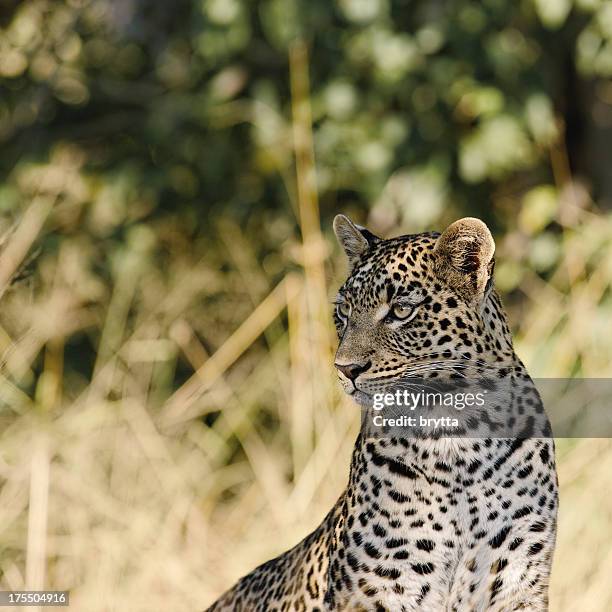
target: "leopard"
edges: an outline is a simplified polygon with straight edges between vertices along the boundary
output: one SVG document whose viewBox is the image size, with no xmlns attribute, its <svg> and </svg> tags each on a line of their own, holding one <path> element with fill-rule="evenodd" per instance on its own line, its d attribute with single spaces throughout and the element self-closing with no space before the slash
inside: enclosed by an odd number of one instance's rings
<svg viewBox="0 0 612 612">
<path fill-rule="evenodd" d="M 341 386 L 362 410 L 361 428 L 355 442 L 346 489 L 316 529 L 288 551 L 254 569 L 208 608 L 208 612 L 343 611 L 507 612 L 517 610 L 540 612 L 548 609 L 548 589 L 556 537 L 558 494 L 554 439 L 532 379 L 514 349 L 511 331 L 494 279 L 495 243 L 486 223 L 470 216 L 453 222 L 442 232 L 425 232 L 383 239 L 343 215 L 335 216 L 333 230 L 348 259 L 349 275 L 335 298 L 333 316 L 339 339 L 334 363 Z M 485 380 L 493 385 L 505 382 L 508 392 L 496 396 L 499 401 L 479 408 L 481 428 L 452 431 L 408 433 L 400 427 L 382 434 L 373 427 L 373 397 L 415 377 L 439 382 Z"/>
</svg>

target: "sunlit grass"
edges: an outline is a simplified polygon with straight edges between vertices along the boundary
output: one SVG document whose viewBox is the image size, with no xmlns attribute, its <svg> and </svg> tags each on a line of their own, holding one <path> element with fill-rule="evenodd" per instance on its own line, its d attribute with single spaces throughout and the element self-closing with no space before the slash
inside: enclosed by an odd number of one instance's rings
<svg viewBox="0 0 612 612">
<path fill-rule="evenodd" d="M 228 338 L 208 354 L 193 327 L 203 323 L 183 316 L 219 287 L 210 287 L 207 274 L 190 274 L 187 268 L 165 287 L 157 271 L 130 252 L 129 283 L 119 273 L 105 310 L 96 310 L 75 287 L 74 248 L 68 240 L 53 261 L 53 274 L 33 293 L 22 286 L 5 296 L 3 342 L 0 519 L 1 589 L 42 588 L 70 589 L 75 610 L 195 610 L 203 607 L 244 572 L 289 547 L 316 526 L 344 487 L 352 445 L 358 426 L 358 411 L 338 390 L 329 360 L 332 334 L 329 320 L 312 317 L 306 277 L 295 270 L 265 295 Z M 552 610 L 602 610 L 612 605 L 609 547 L 612 512 L 612 446 L 607 439 L 558 442 L 561 501 L 559 536 L 551 589 Z M 609 349 L 603 344 L 590 354 L 590 339 L 598 333 L 602 280 L 591 274 L 578 274 L 569 293 L 557 292 L 558 301 L 542 300 L 528 288 L 529 314 L 518 322 L 519 351 L 538 374 L 567 374 L 579 355 L 582 375 L 605 375 Z M 63 369 L 62 349 L 77 333 L 100 338 L 97 361 L 90 379 Z M 173 375 L 179 362 L 193 372 L 177 388 Z M 591 310 L 585 320 L 575 300 Z M 536 355 L 549 354 L 552 361 L 537 363 Z M 259 267 L 256 260 L 242 262 L 249 269 Z M 328 308 L 326 295 L 314 308 Z"/>
</svg>

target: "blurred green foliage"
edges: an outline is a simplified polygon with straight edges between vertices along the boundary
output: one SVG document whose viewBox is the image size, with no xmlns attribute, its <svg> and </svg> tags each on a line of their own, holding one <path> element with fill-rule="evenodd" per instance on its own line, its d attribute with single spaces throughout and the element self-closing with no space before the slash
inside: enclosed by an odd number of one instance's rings
<svg viewBox="0 0 612 612">
<path fill-rule="evenodd" d="M 82 154 L 82 174 L 95 183 L 83 196 L 89 203 L 98 201 L 105 185 L 116 185 L 109 231 L 139 217 L 180 212 L 193 228 L 200 227 L 215 214 L 232 212 L 244 219 L 256 212 L 288 213 L 289 196 L 282 173 L 291 171 L 287 48 L 297 36 L 309 42 L 319 186 L 325 215 L 347 206 L 365 209 L 378 199 L 391 173 L 399 173 L 400 206 L 420 208 L 411 185 L 427 194 L 432 211 L 414 215 L 418 224 L 431 223 L 445 204 L 486 213 L 496 187 L 505 182 L 553 183 L 547 149 L 559 140 L 559 131 L 573 130 L 571 145 L 580 146 L 597 104 L 601 122 L 611 123 L 612 71 L 612 2 L 599 0 L 475 1 L 341 0 L 334 2 L 286 0 L 208 0 L 150 3 L 141 1 L 75 0 L 60 3 L 40 0 L 2 4 L 0 135 L 3 145 L 1 167 L 6 182 L 1 203 L 4 210 L 24 204 L 17 181 L 22 168 L 29 163 L 49 163 L 59 143 L 73 143 Z M 580 95 L 592 85 L 600 89 L 588 99 Z M 570 159 L 580 153 L 570 148 Z"/>
<path fill-rule="evenodd" d="M 299 244 L 288 51 L 297 39 L 308 44 L 317 182 L 324 228 L 337 211 L 351 212 L 383 233 L 437 228 L 461 214 L 479 215 L 507 240 L 499 246 L 507 261 L 499 268 L 498 285 L 509 292 L 520 284 L 526 265 L 544 276 L 554 271 L 562 245 L 562 232 L 580 221 L 579 212 L 612 203 L 612 180 L 607 169 L 612 161 L 612 2 L 608 0 L 454 0 L 308 0 L 181 0 L 171 3 L 136 0 L 5 1 L 0 9 L 0 207 L 7 226 L 40 194 L 54 199 L 44 251 L 50 254 L 63 236 L 88 236 L 82 254 L 103 284 L 116 276 L 123 249 L 145 251 L 170 275 L 176 252 L 190 253 L 193 266 L 202 257 L 222 272 L 232 265 L 230 255 L 209 255 L 220 244 L 220 223 L 230 218 L 242 228 L 268 279 L 277 280 L 300 258 L 293 247 Z M 225 315 L 228 329 L 249 311 Z"/>
</svg>

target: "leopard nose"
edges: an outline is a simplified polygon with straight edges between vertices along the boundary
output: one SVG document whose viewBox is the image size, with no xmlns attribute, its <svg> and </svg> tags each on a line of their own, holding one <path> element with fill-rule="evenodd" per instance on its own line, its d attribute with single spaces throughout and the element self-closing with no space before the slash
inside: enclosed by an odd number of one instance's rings
<svg viewBox="0 0 612 612">
<path fill-rule="evenodd" d="M 369 369 L 372 365 L 371 361 L 368 361 L 364 363 L 342 364 L 336 363 L 334 364 L 337 370 L 341 372 L 346 377 L 350 380 L 353 381 L 361 374 Z"/>
</svg>

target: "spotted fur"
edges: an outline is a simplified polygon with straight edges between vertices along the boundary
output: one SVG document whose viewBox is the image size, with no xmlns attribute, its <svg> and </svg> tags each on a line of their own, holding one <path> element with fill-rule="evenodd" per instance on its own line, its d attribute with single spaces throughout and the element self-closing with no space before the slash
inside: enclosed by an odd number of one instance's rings
<svg viewBox="0 0 612 612">
<path fill-rule="evenodd" d="M 553 440 L 546 437 L 425 438 L 375 437 L 364 424 L 355 444 L 347 488 L 317 529 L 289 551 L 253 570 L 208 609 L 212 611 L 333 611 L 346 610 L 451 612 L 476 611 L 548 610 L 547 590 L 555 538 L 558 499 Z M 509 328 L 500 300 L 493 287 L 493 240 L 483 222 L 466 218 L 451 225 L 443 234 L 427 233 L 382 240 L 339 215 L 333 227 L 349 259 L 351 273 L 338 294 L 334 317 L 340 340 L 335 362 L 343 388 L 365 407 L 373 394 L 408 376 L 439 378 L 487 373 L 510 382 L 519 391 L 536 393 L 524 366 L 514 352 Z"/>
</svg>

